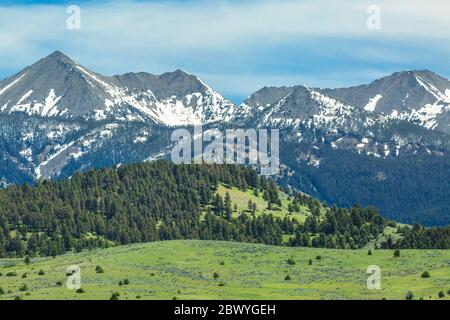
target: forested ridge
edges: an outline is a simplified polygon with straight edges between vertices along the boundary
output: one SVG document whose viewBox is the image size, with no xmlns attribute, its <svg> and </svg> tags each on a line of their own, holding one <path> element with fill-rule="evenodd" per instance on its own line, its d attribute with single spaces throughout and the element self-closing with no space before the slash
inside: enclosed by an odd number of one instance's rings
<svg viewBox="0 0 450 320">
<path fill-rule="evenodd" d="M 281 162 L 296 170 L 292 176 L 287 176 L 282 183 L 291 185 L 330 205 L 335 203 L 341 207 L 351 207 L 355 202 L 363 206 L 375 205 L 384 217 L 399 222 L 409 224 L 417 223 L 427 226 L 445 226 L 450 225 L 450 191 L 448 185 L 450 178 L 450 156 L 446 154 L 438 157 L 430 157 L 422 155 L 415 155 L 407 156 L 402 154 L 398 157 L 384 159 L 342 150 L 335 150 L 330 146 L 322 146 L 316 157 L 322 159 L 319 167 L 298 163 L 301 154 L 308 154 L 309 144 L 288 144 L 283 148 L 296 151 L 281 154 Z"/>
<path fill-rule="evenodd" d="M 79 250 L 123 244 L 178 239 L 220 240 L 295 246 L 305 246 L 350 249 L 362 248 L 380 238 L 387 226 L 397 226 L 379 215 L 376 209 L 356 206 L 350 209 L 330 208 L 316 200 L 300 193 L 289 195 L 289 214 L 283 217 L 263 214 L 256 216 L 254 204 L 249 203 L 249 209 L 238 213 L 228 194 L 222 197 L 216 192 L 219 185 L 251 191 L 264 199 L 268 208 L 276 208 L 281 205 L 280 192 L 274 181 L 260 176 L 252 169 L 240 166 L 224 165 L 177 165 L 164 161 L 158 161 L 77 173 L 70 178 L 57 181 L 47 180 L 38 182 L 35 186 L 25 185 L 14 185 L 0 191 L 0 257 L 45 256 L 58 255 L 71 250 Z M 388 248 L 450 248 L 450 228 L 439 228 L 427 229 L 418 226 L 398 228 L 404 236 L 398 242 L 389 238 L 380 246 Z M 309 213 L 303 224 L 292 217 L 295 213 L 306 209 Z"/>
</svg>

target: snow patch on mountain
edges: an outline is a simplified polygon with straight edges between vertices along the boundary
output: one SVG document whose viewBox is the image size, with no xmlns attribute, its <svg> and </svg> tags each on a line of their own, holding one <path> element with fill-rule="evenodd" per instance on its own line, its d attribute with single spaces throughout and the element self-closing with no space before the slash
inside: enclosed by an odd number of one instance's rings
<svg viewBox="0 0 450 320">
<path fill-rule="evenodd" d="M 0 89 L 0 95 L 1 95 L 20 81 L 26 74 L 25 72 L 24 74 L 20 76 L 20 77 L 16 79 L 8 85 L 2 89 Z"/>
<path fill-rule="evenodd" d="M 376 106 L 378 102 L 382 97 L 382 95 L 378 94 L 375 97 L 371 98 L 367 104 L 364 108 L 364 110 L 371 112 L 375 111 L 376 107 Z"/>
<path fill-rule="evenodd" d="M 31 148 L 26 148 L 20 151 L 20 155 L 25 158 L 26 158 L 27 161 L 32 162 L 33 159 L 32 158 L 33 153 Z"/>
<path fill-rule="evenodd" d="M 78 69 L 105 88 L 106 93 L 109 95 L 110 99 L 105 99 L 105 109 L 95 110 L 94 120 L 104 120 L 110 115 L 118 118 L 114 111 L 120 108 L 126 113 L 126 117 L 118 117 L 126 121 L 143 121 L 142 114 L 159 124 L 170 126 L 197 125 L 221 121 L 228 122 L 232 120 L 236 112 L 236 107 L 200 80 L 196 78 L 206 89 L 205 93 L 197 92 L 190 93 L 184 96 L 180 97 L 174 95 L 164 99 L 157 99 L 155 95 L 151 90 L 141 91 L 135 91 L 108 83 L 80 66 L 77 66 Z M 141 114 L 135 114 L 137 110 Z"/>
<path fill-rule="evenodd" d="M 8 105 L 10 101 L 8 101 L 8 102 L 4 104 L 0 110 L 0 112 L 4 112 L 8 106 Z"/>
<path fill-rule="evenodd" d="M 50 161 L 63 154 L 72 146 L 74 145 L 75 141 L 72 141 L 72 142 L 62 145 L 59 144 L 55 146 L 55 152 L 51 155 L 44 161 L 39 164 L 35 169 L 35 175 L 37 179 L 42 178 L 40 177 L 48 178 L 48 176 L 43 176 L 42 173 L 42 169 L 49 164 Z"/>
<path fill-rule="evenodd" d="M 96 75 L 92 74 L 86 70 L 82 67 L 78 65 L 75 67 L 84 73 L 92 79 L 100 84 L 107 89 L 111 91 L 114 91 L 114 87 L 106 82 L 102 80 L 98 77 Z"/>
<path fill-rule="evenodd" d="M 428 104 L 418 110 L 414 110 L 408 115 L 408 120 L 415 122 L 423 126 L 428 129 L 434 129 L 438 126 L 437 120 L 437 116 L 441 114 L 445 111 L 449 110 L 448 105 L 447 107 L 437 101 L 436 103 L 432 104 Z"/>
<path fill-rule="evenodd" d="M 156 109 L 151 111 L 154 113 L 153 119 L 160 123 L 165 124 L 171 126 L 183 125 L 187 125 L 191 124 L 198 125 L 202 124 L 202 109 L 200 108 L 196 109 L 191 106 L 186 106 L 182 101 L 178 100 L 176 96 L 172 96 L 172 97 L 161 101 L 156 103 Z"/>
<path fill-rule="evenodd" d="M 447 89 L 445 93 L 443 93 L 430 83 L 428 82 L 418 75 L 414 75 L 418 83 L 438 100 L 441 100 L 445 102 L 450 103 L 449 95 L 447 93 Z"/>
<path fill-rule="evenodd" d="M 147 142 L 147 137 L 136 137 L 133 141 L 134 144 L 141 143 L 143 143 Z"/>
<path fill-rule="evenodd" d="M 30 90 L 22 96 L 19 100 L 16 105 L 12 106 L 8 113 L 20 112 L 25 113 L 28 115 L 37 115 L 45 117 L 59 116 L 62 115 L 68 111 L 67 109 L 63 110 L 59 110 L 57 105 L 58 101 L 63 97 L 61 96 L 56 96 L 54 89 L 50 89 L 48 95 L 43 102 L 39 102 L 35 101 L 26 103 L 23 103 L 27 100 L 32 96 L 34 90 Z"/>
<path fill-rule="evenodd" d="M 68 127 L 62 124 L 59 124 L 53 128 L 52 131 L 48 132 L 47 134 L 47 138 L 51 140 L 56 140 L 61 138 L 66 134 L 70 132 L 75 132 L 81 129 L 80 128 L 78 125 L 75 125 Z"/>
<path fill-rule="evenodd" d="M 426 128 L 431 130 L 435 130 L 439 126 L 438 119 L 439 116 L 447 112 L 450 112 L 450 104 L 446 103 L 442 100 L 438 100 L 432 104 L 427 104 L 421 107 L 417 110 L 415 109 L 411 109 L 407 111 L 401 112 L 396 111 L 398 110 L 393 110 L 391 114 L 387 115 L 389 119 L 393 119 L 404 120 L 415 123 Z"/>
<path fill-rule="evenodd" d="M 446 89 L 445 94 L 447 102 L 448 101 L 450 101 L 450 89 Z"/>
<path fill-rule="evenodd" d="M 159 153 L 151 156 L 146 159 L 145 158 L 145 162 L 150 162 L 158 160 L 163 158 L 169 153 L 166 151 L 162 151 Z"/>
<path fill-rule="evenodd" d="M 58 101 L 63 97 L 57 97 L 55 93 L 54 89 L 51 89 L 48 96 L 47 97 L 43 106 L 42 109 L 41 115 L 44 116 L 51 116 L 56 115 L 60 112 L 59 111 L 56 104 L 58 103 Z"/>
<path fill-rule="evenodd" d="M 330 97 L 324 95 L 316 91 L 311 90 L 310 93 L 312 99 L 318 102 L 321 106 L 318 114 L 313 115 L 313 120 L 314 124 L 319 125 L 326 125 L 333 124 L 334 129 L 344 124 L 355 111 L 356 109 L 339 101 Z"/>
<path fill-rule="evenodd" d="M 21 97 L 21 99 L 16 103 L 19 104 L 20 104 L 25 100 L 30 97 L 33 92 L 33 90 L 29 90 L 25 95 Z"/>
<path fill-rule="evenodd" d="M 80 158 L 84 155 L 84 152 L 81 151 L 81 149 L 77 148 L 75 151 L 70 154 L 70 157 L 74 159 L 74 160 L 78 160 Z"/>
</svg>

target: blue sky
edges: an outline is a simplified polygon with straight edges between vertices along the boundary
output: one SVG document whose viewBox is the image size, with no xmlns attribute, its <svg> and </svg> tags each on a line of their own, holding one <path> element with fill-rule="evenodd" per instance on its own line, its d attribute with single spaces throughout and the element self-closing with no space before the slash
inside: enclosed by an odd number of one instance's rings
<svg viewBox="0 0 450 320">
<path fill-rule="evenodd" d="M 317 0 L 277 1 L 273 0 L 225 1 L 194 0 L 180 1 L 136 1 L 126 0 L 104 1 L 61 1 L 3 0 L 0 5 L 0 79 L 10 76 L 55 50 L 61 50 L 78 62 L 93 70 L 106 75 L 118 74 L 133 71 L 144 71 L 156 74 L 179 69 L 195 74 L 229 99 L 238 102 L 263 86 L 305 84 L 310 86 L 339 87 L 365 83 L 396 71 L 411 69 L 429 69 L 445 77 L 450 77 L 449 55 L 450 51 L 450 2 L 445 0 L 369 0 Z M 67 30 L 67 8 L 72 3 L 81 8 L 81 30 Z M 367 29 L 368 8 L 374 4 L 379 5 L 381 30 Z"/>
</svg>

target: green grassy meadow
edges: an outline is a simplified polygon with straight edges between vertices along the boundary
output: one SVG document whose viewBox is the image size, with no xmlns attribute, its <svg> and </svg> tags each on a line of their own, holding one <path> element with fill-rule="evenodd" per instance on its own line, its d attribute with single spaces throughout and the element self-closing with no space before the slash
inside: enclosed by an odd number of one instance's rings
<svg viewBox="0 0 450 320">
<path fill-rule="evenodd" d="M 267 209 L 267 202 L 263 199 L 261 194 L 255 196 L 252 189 L 249 189 L 245 192 L 237 188 L 229 188 L 223 185 L 219 185 L 217 192 L 219 194 L 224 198 L 227 191 L 230 195 L 231 200 L 233 204 L 233 207 L 235 203 L 239 212 L 244 212 L 248 210 L 248 201 L 250 200 L 256 204 L 257 208 L 256 215 L 269 214 L 273 215 L 274 217 L 283 218 L 288 215 L 292 218 L 296 219 L 298 222 L 303 223 L 308 215 L 311 215 L 309 208 L 305 206 L 300 206 L 300 212 L 288 213 L 288 206 L 291 202 L 286 194 L 282 192 L 279 194 L 281 202 L 281 207 L 276 206 L 271 210 Z"/>
<path fill-rule="evenodd" d="M 4 292 L 0 299 L 13 299 L 17 297 L 25 299 L 109 299 L 114 292 L 120 293 L 119 299 L 213 299 L 405 299 L 406 292 L 411 291 L 416 299 L 438 299 L 438 292 L 445 291 L 445 299 L 450 299 L 450 250 L 401 250 L 401 257 L 393 257 L 393 250 L 372 250 L 372 255 L 368 255 L 366 250 L 343 250 L 281 247 L 227 242 L 183 240 L 130 245 L 47 258 L 32 259 L 31 264 L 26 265 L 23 259 L 0 259 L 0 286 Z M 72 265 L 77 265 L 81 270 L 83 294 L 66 288 L 66 269 Z M 369 265 L 378 265 L 381 269 L 381 290 L 368 290 L 366 283 L 368 276 L 365 271 Z M 430 272 L 430 278 L 420 278 L 423 271 Z M 125 279 L 129 280 L 129 285 L 118 285 Z M 96 273 L 96 266 L 100 266 L 104 272 Z M 290 257 L 296 264 L 287 264 Z M 5 276 L 14 272 L 17 276 Z M 288 274 L 292 280 L 284 280 Z"/>
</svg>

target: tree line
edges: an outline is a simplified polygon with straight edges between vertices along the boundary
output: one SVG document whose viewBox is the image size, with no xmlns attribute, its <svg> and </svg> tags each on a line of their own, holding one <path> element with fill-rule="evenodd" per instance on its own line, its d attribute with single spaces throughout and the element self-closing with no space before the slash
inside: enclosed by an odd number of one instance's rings
<svg viewBox="0 0 450 320">
<path fill-rule="evenodd" d="M 278 187 L 273 180 L 258 175 L 255 170 L 243 166 L 223 165 L 176 165 L 166 161 L 157 161 L 78 173 L 69 178 L 58 181 L 48 180 L 38 182 L 34 185 L 13 185 L 0 191 L 0 257 L 45 256 L 55 256 L 71 250 L 76 251 L 114 245 L 177 239 L 223 240 L 280 245 L 325 247 L 334 248 L 360 248 L 379 236 L 389 222 L 380 216 L 374 208 L 363 208 L 356 206 L 350 209 L 331 208 L 301 193 L 290 195 L 289 211 L 293 214 L 306 206 L 311 213 L 303 224 L 288 215 L 282 218 L 265 214 L 257 215 L 253 206 L 240 215 L 227 193 L 223 199 L 217 192 L 219 184 L 244 190 L 252 189 L 255 194 L 261 194 L 268 208 L 275 208 L 281 205 Z M 403 239 L 401 247 L 416 247 L 418 234 L 425 231 L 412 229 Z M 439 248 L 448 246 L 448 232 L 439 245 L 433 245 Z M 425 229 L 427 234 L 437 232 L 432 229 Z"/>
</svg>

